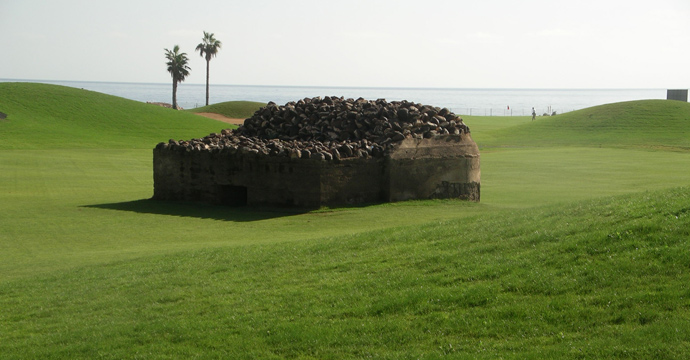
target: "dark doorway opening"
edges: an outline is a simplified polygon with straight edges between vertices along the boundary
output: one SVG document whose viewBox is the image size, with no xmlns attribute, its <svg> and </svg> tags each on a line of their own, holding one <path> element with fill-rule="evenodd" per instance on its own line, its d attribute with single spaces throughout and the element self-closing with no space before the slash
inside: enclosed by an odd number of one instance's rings
<svg viewBox="0 0 690 360">
<path fill-rule="evenodd" d="M 223 205 L 239 207 L 238 206 L 247 206 L 247 187 L 243 186 L 221 185 L 220 188 L 220 200 Z"/>
</svg>

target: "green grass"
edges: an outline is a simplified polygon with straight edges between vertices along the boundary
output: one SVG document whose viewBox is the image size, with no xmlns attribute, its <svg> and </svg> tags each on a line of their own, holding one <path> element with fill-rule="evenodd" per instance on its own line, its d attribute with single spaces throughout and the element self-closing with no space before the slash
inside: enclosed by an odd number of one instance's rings
<svg viewBox="0 0 690 360">
<path fill-rule="evenodd" d="M 184 112 L 165 108 L 81 89 L 34 83 L 1 83 L 0 88 L 0 110 L 9 116 L 0 122 L 1 132 L 0 150 L 9 149 L 91 149 L 95 148 L 108 149 L 151 149 L 151 142 L 167 141 L 171 138 L 186 139 L 205 136 L 212 132 L 218 132 L 225 127 L 223 123 Z"/>
<path fill-rule="evenodd" d="M 229 101 L 196 108 L 188 111 L 195 113 L 200 113 L 207 112 L 220 114 L 230 118 L 245 119 L 250 117 L 260 108 L 266 106 L 266 103 L 246 101 Z"/>
<path fill-rule="evenodd" d="M 0 85 L 0 110 L 10 116 L 0 124 L 0 358 L 386 358 L 390 359 L 481 358 L 685 358 L 690 352 L 689 283 L 690 155 L 683 126 L 688 104 L 660 101 L 613 104 L 545 119 L 464 117 L 482 151 L 482 202 L 419 201 L 304 212 L 269 209 L 236 209 L 196 204 L 147 201 L 152 193 L 151 150 L 159 140 L 196 138 L 223 128 L 223 124 L 188 114 L 81 90 L 48 85 L 4 83 Z M 574 132 L 590 139 L 569 139 Z M 649 128 L 645 133 L 637 130 L 643 122 Z"/>
<path fill-rule="evenodd" d="M 190 358 L 194 357 L 243 359 L 260 358 L 442 358 L 684 358 L 690 350 L 690 256 L 687 250 L 690 237 L 690 189 L 684 188 L 557 206 L 535 208 L 529 212 L 510 212 L 412 227 L 397 227 L 355 235 L 286 243 L 192 250 L 64 271 L 49 275 L 4 282 L 0 287 L 1 323 L 5 325 L 0 349 L 3 354 L 16 354 L 34 358 Z"/>
<path fill-rule="evenodd" d="M 348 208 L 306 213 L 276 209 L 248 210 L 196 204 L 158 202 L 146 200 L 152 196 L 151 150 L 66 150 L 34 151 L 3 150 L 0 155 L 3 170 L 0 174 L 0 211 L 3 215 L 0 228 L 3 239 L 0 243 L 0 279 L 49 272 L 73 267 L 203 247 L 232 246 L 301 240 L 341 234 L 349 234 L 399 225 L 402 217 L 409 217 L 404 223 L 417 224 L 463 216 L 480 210 L 481 205 L 451 201 L 414 202 L 379 205 L 368 208 Z"/>
<path fill-rule="evenodd" d="M 482 203 L 513 207 L 525 207 L 556 202 L 561 203 L 646 190 L 664 189 L 673 186 L 681 186 L 690 184 L 690 152 L 651 151 L 611 148 L 563 147 L 552 148 L 521 148 L 499 151 L 486 151 L 481 154 L 482 186 Z"/>
<path fill-rule="evenodd" d="M 604 105 L 548 117 L 540 117 L 534 121 L 527 117 L 519 117 L 515 119 L 500 117 L 496 119 L 475 117 L 465 117 L 473 133 L 477 133 L 480 138 L 475 139 L 482 148 L 521 147 L 581 146 L 596 147 L 655 148 L 683 151 L 690 151 L 690 103 L 670 100 L 645 100 Z M 486 135 L 482 130 L 486 128 Z"/>
</svg>

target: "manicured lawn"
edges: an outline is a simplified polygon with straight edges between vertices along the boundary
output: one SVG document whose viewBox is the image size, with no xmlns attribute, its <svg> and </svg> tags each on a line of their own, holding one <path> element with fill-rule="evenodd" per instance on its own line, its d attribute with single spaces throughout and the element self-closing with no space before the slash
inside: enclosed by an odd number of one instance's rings
<svg viewBox="0 0 690 360">
<path fill-rule="evenodd" d="M 365 208 L 345 208 L 304 213 L 296 210 L 231 208 L 198 204 L 150 202 L 153 190 L 151 150 L 66 150 L 34 151 L 3 150 L 0 155 L 3 170 L 0 174 L 0 212 L 4 214 L 0 229 L 5 238 L 0 244 L 0 278 L 39 273 L 95 263 L 107 263 L 116 260 L 202 247 L 230 246 L 301 240 L 341 234 L 350 234 L 404 224 L 417 224 L 471 215 L 483 209 L 482 205 L 455 201 L 433 201 L 378 205 Z"/>
<path fill-rule="evenodd" d="M 690 251 L 690 137 L 687 131 L 690 103 L 647 101 L 609 105 L 531 121 L 529 117 L 464 117 L 481 149 L 482 203 L 454 201 L 417 201 L 301 212 L 296 210 L 240 208 L 152 201 L 152 149 L 159 140 L 198 138 L 227 126 L 190 114 L 81 90 L 48 85 L 0 83 L 0 110 L 9 115 L 0 126 L 0 358 L 17 359 L 165 358 L 302 359 L 375 358 L 387 359 L 608 358 L 686 358 L 690 352 Z"/>
<path fill-rule="evenodd" d="M 0 229 L 9 241 L 1 242 L 0 273 L 4 277 L 52 271 L 57 269 L 143 256 L 157 252 L 168 252 L 204 246 L 229 246 L 300 240 L 380 229 L 393 226 L 421 224 L 464 217 L 514 207 L 526 208 L 552 203 L 562 203 L 611 195 L 690 184 L 690 153 L 614 149 L 554 148 L 489 152 L 482 154 L 482 203 L 476 204 L 453 201 L 419 201 L 303 213 L 281 209 L 238 209 L 198 204 L 162 203 L 147 200 L 152 194 L 151 152 L 147 150 L 34 150 L 30 151 L 8 150 L 0 152 L 3 170 L 0 174 L 0 211 L 4 214 Z"/>
<path fill-rule="evenodd" d="M 553 147 L 551 148 L 517 148 L 508 150 L 486 151 L 481 154 L 482 178 L 482 203 L 521 207 L 552 203 L 563 203 L 578 200 L 641 191 L 660 189 L 690 184 L 690 152 L 677 152 L 606 148 Z"/>
<path fill-rule="evenodd" d="M 688 243 L 690 236 L 689 188 L 554 206 L 532 208 L 530 212 L 514 211 L 415 226 L 403 226 L 346 236 L 221 248 L 205 246 L 168 254 L 154 252 L 143 258 L 59 271 L 52 274 L 5 281 L 0 284 L 0 323 L 3 327 L 0 351 L 9 357 L 54 358 L 313 358 L 468 358 L 684 358 L 690 350 L 690 283 Z"/>
</svg>

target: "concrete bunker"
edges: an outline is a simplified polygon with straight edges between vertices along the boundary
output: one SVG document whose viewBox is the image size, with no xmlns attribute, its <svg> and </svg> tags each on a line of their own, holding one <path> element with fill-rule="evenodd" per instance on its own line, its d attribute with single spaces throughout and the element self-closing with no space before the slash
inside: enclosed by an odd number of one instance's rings
<svg viewBox="0 0 690 360">
<path fill-rule="evenodd" d="M 202 139 L 174 140 L 158 144 L 154 150 L 154 200 L 196 201 L 233 206 L 244 205 L 306 207 L 349 205 L 417 199 L 456 198 L 474 201 L 480 201 L 480 172 L 478 147 L 471 138 L 469 129 L 458 116 L 446 109 L 404 101 L 398 102 L 330 97 L 304 99 L 281 106 L 271 103 L 259 110 L 239 128 L 211 134 Z"/>
</svg>

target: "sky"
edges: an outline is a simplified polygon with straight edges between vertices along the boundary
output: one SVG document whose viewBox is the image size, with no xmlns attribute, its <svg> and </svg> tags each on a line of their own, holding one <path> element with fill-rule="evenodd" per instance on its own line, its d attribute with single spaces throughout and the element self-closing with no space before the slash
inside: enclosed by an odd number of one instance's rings
<svg viewBox="0 0 690 360">
<path fill-rule="evenodd" d="M 206 30 L 222 42 L 222 48 L 210 64 L 211 84 L 254 85 L 439 88 L 664 88 L 690 88 L 690 0 L 518 0 L 343 0 L 335 1 L 221 0 L 217 1 L 139 0 L 0 0 L 0 78 L 13 79 L 164 83 L 172 81 L 165 64 L 165 49 L 178 45 L 188 56 L 192 70 L 186 83 L 204 84 L 206 75 L 206 62 L 195 50 Z"/>
</svg>

